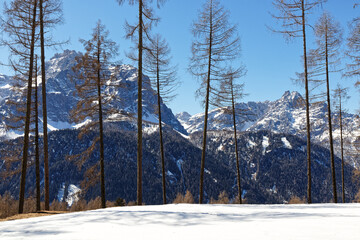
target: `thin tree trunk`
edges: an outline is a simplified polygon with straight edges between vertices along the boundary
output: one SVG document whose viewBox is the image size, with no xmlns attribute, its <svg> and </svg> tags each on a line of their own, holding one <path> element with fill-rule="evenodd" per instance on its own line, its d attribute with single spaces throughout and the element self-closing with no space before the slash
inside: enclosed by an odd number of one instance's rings
<svg viewBox="0 0 360 240">
<path fill-rule="evenodd" d="M 240 166 L 238 150 L 237 134 L 236 125 L 236 121 L 235 106 L 234 99 L 233 86 L 230 87 L 232 87 L 231 91 L 232 97 L 232 109 L 233 117 L 234 135 L 235 146 L 236 162 L 237 178 L 238 192 L 239 204 L 242 204 L 242 200 L 241 181 Z"/>
<path fill-rule="evenodd" d="M 333 193 L 333 197 L 334 203 L 337 203 L 337 197 L 336 178 L 335 172 L 334 155 L 333 139 L 332 130 L 331 110 L 330 95 L 329 76 L 329 69 L 328 64 L 329 66 L 328 57 L 328 36 L 326 32 L 325 37 L 325 47 L 326 67 L 326 73 L 327 93 L 327 98 L 328 118 L 329 134 L 330 148 L 331 168 L 332 177 Z"/>
<path fill-rule="evenodd" d="M 137 203 L 138 205 L 142 205 L 142 66 L 143 44 L 143 15 L 142 17 L 143 11 L 143 1 L 139 0 L 139 42 L 138 49 L 139 53 L 138 60 L 138 113 L 137 126 L 138 130 L 137 153 Z"/>
<path fill-rule="evenodd" d="M 341 150 L 341 154 L 342 170 L 341 169 L 342 175 L 342 200 L 344 204 L 345 202 L 345 192 L 344 169 L 344 162 L 343 145 L 343 134 L 342 117 L 342 112 L 341 93 L 340 91 L 339 98 L 339 108 L 340 126 Z"/>
<path fill-rule="evenodd" d="M 102 208 L 106 208 L 105 184 L 104 163 L 104 148 L 103 127 L 103 118 L 102 107 L 101 86 L 101 82 L 100 61 L 100 45 L 99 32 L 98 35 L 98 43 L 97 62 L 98 66 L 97 73 L 97 81 L 99 109 L 99 124 L 100 144 L 100 175 L 101 195 L 101 206 Z"/>
<path fill-rule="evenodd" d="M 160 85 L 159 66 L 159 58 L 157 54 L 157 96 L 158 108 L 159 120 L 159 124 L 160 144 L 160 151 L 161 157 L 162 173 L 162 177 L 163 197 L 163 204 L 165 204 L 167 203 L 166 198 L 166 190 L 165 171 L 165 161 L 164 156 L 163 137 L 162 127 L 161 108 L 161 104 L 160 89 Z"/>
<path fill-rule="evenodd" d="M 35 98 L 34 102 L 35 114 L 35 155 L 36 175 L 36 211 L 40 211 L 41 209 L 40 203 L 41 201 L 40 196 L 41 198 L 40 181 L 40 170 L 39 151 L 39 133 L 38 114 L 38 93 L 37 84 L 38 86 L 37 77 L 37 55 L 35 58 L 35 90 Z"/>
<path fill-rule="evenodd" d="M 209 45 L 209 50 L 208 69 L 207 82 L 207 86 L 205 104 L 204 128 L 203 135 L 202 155 L 201 159 L 200 180 L 200 189 L 199 200 L 199 204 L 203 204 L 203 195 L 204 175 L 205 162 L 206 146 L 207 135 L 208 115 L 209 105 L 210 85 L 211 70 L 212 54 L 212 40 L 213 42 L 212 35 L 213 31 L 212 18 L 213 13 L 212 12 L 212 2 L 211 0 L 210 15 L 210 24 Z"/>
<path fill-rule="evenodd" d="M 49 210 L 50 201 L 49 198 L 49 170 L 48 147 L 48 143 L 47 120 L 47 111 L 46 90 L 46 86 L 45 63 L 45 58 L 44 35 L 43 12 L 43 0 L 40 0 L 40 7 L 39 5 L 40 11 L 39 13 L 40 17 L 40 31 L 41 53 L 41 64 L 42 86 L 42 101 L 43 107 L 43 138 L 44 160 L 44 170 L 45 198 L 45 210 Z"/>
<path fill-rule="evenodd" d="M 28 81 L 27 97 L 26 112 L 25 126 L 24 135 L 23 156 L 22 163 L 22 168 L 20 184 L 19 205 L 18 212 L 19 214 L 23 213 L 25 194 L 26 177 L 27 167 L 28 154 L 29 140 L 30 118 L 31 108 L 31 104 L 32 82 L 33 75 L 34 55 L 35 36 L 36 20 L 36 14 L 37 0 L 35 0 L 34 5 L 32 23 L 31 41 L 30 52 L 30 61 Z"/>
<path fill-rule="evenodd" d="M 307 193 L 307 201 L 309 204 L 312 203 L 311 190 L 311 132 L 310 128 L 309 97 L 308 75 L 307 54 L 306 33 L 306 26 L 305 9 L 304 0 L 302 2 L 302 23 L 303 39 L 304 61 L 305 82 L 306 102 L 306 115 L 307 137 L 307 176 L 308 180 Z"/>
</svg>

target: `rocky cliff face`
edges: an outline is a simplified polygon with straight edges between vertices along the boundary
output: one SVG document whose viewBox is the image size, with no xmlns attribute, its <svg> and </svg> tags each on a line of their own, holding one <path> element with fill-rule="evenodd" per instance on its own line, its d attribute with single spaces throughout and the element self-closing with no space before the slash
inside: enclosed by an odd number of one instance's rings
<svg viewBox="0 0 360 240">
<path fill-rule="evenodd" d="M 240 103 L 236 105 L 236 109 L 240 116 L 237 120 L 237 128 L 241 131 L 245 131 L 254 132 L 262 130 L 266 130 L 275 133 L 282 133 L 295 135 L 306 139 L 306 112 L 304 100 L 298 92 L 291 92 L 287 91 L 281 98 L 275 101 Z M 312 104 L 310 108 L 311 130 L 311 137 L 313 142 L 328 147 L 328 134 L 327 106 L 324 102 L 317 104 Z M 343 118 L 344 132 L 344 137 L 351 143 L 346 145 L 347 149 L 349 153 L 354 151 L 352 144 L 360 134 L 359 125 L 360 127 L 360 121 L 359 117 L 353 114 L 344 114 Z M 223 109 L 219 108 L 209 112 L 209 124 L 208 128 L 211 130 L 218 130 L 222 129 L 231 130 L 233 129 L 231 122 L 232 117 L 224 113 Z M 203 130 L 203 122 L 204 114 L 200 113 L 186 118 L 188 120 L 180 119 L 185 129 L 190 133 L 192 133 Z M 338 113 L 333 112 L 333 132 L 335 143 L 335 148 L 339 154 L 339 148 L 340 132 L 338 120 Z M 355 158 L 347 158 L 352 165 L 360 166 L 359 160 Z"/>
<path fill-rule="evenodd" d="M 48 118 L 49 131 L 76 127 L 71 121 L 70 116 L 70 112 L 75 106 L 77 102 L 74 74 L 72 70 L 76 63 L 75 58 L 81 56 L 80 52 L 66 50 L 62 53 L 55 54 L 46 64 L 47 90 Z M 109 87 L 103 90 L 116 95 L 120 101 L 111 102 L 111 106 L 120 112 L 126 111 L 136 117 L 137 109 L 137 69 L 129 65 L 123 65 L 115 66 L 109 68 L 110 73 L 115 76 L 116 82 L 123 87 Z M 157 99 L 154 91 L 150 86 L 148 77 L 144 76 L 143 103 L 143 117 L 145 121 L 157 124 Z M 0 76 L 0 114 L 2 119 L 12 111 L 6 103 L 6 99 L 12 99 L 16 100 L 17 96 L 11 91 L 11 77 L 5 76 Z M 179 132 L 186 134 L 186 131 L 173 114 L 171 110 L 163 103 L 161 104 L 162 112 L 162 119 L 164 123 L 172 127 Z M 11 137 L 10 133 L 6 131 L 4 122 L 0 124 L 0 134 L 4 137 Z M 40 120 L 42 120 L 42 110 L 40 106 Z M 20 130 L 17 134 L 21 134 Z"/>
</svg>

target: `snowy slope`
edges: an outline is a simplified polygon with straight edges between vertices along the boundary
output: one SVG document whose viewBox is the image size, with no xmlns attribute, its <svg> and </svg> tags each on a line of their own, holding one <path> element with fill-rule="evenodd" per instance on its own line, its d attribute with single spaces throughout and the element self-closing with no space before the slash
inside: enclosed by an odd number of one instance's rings
<svg viewBox="0 0 360 240">
<path fill-rule="evenodd" d="M 175 205 L 128 207 L 111 208 L 92 211 L 64 214 L 4 222 L 0 222 L 0 236 L 1 240 L 10 239 L 53 239 L 82 239 L 86 240 L 97 239 L 127 239 L 138 240 L 142 239 L 153 240 L 167 240 L 202 239 L 215 240 L 224 239 L 228 240 L 237 239 L 256 240 L 260 239 L 273 240 L 302 240 L 306 239 L 327 240 L 341 239 L 346 240 L 354 240 L 359 238 L 360 210 L 360 204 L 284 205 L 190 205 L 181 204 Z"/>
<path fill-rule="evenodd" d="M 235 106 L 237 110 L 246 113 L 239 118 L 241 119 L 237 119 L 238 123 L 237 129 L 241 131 L 247 130 L 249 127 L 254 125 L 268 110 L 270 106 L 271 102 L 265 101 L 267 102 L 256 102 L 240 103 Z M 208 130 L 233 130 L 232 121 L 232 116 L 224 113 L 224 109 L 219 108 L 209 111 L 209 123 Z M 196 114 L 192 116 L 187 116 L 187 120 L 185 122 L 185 118 L 180 117 L 185 113 L 177 114 L 179 121 L 183 124 L 184 128 L 189 132 L 187 133 L 193 133 L 198 131 L 202 131 L 204 124 L 204 113 Z"/>
</svg>

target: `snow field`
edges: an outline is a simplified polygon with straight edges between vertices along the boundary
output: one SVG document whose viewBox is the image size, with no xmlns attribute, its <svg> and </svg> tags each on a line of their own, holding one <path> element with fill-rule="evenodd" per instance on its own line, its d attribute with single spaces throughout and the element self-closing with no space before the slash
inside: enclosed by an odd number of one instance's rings
<svg viewBox="0 0 360 240">
<path fill-rule="evenodd" d="M 130 239 L 134 240 L 143 239 L 155 240 L 162 239 L 227 239 L 245 239 L 249 240 L 256 239 L 276 240 L 303 239 L 329 240 L 336 239 L 359 239 L 360 211 L 360 204 L 336 204 L 290 205 L 219 205 L 177 204 L 176 205 L 123 207 L 103 209 L 91 211 L 65 214 L 4 222 L 0 222 L 0 239 L 107 239 Z"/>
</svg>

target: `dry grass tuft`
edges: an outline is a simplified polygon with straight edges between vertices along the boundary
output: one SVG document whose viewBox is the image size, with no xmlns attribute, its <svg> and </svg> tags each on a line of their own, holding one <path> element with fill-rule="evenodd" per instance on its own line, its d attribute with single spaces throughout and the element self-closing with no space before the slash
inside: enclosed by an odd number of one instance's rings
<svg viewBox="0 0 360 240">
<path fill-rule="evenodd" d="M 17 214 L 3 219 L 0 219 L 0 222 L 3 221 L 17 220 L 22 219 L 37 217 L 46 216 L 57 214 L 70 213 L 67 211 L 43 211 L 39 212 L 33 213 Z"/>
<path fill-rule="evenodd" d="M 227 191 L 222 191 L 218 196 L 218 200 L 216 200 L 212 198 L 211 197 L 210 204 L 229 204 L 230 201 L 227 193 L 225 192 Z"/>
<path fill-rule="evenodd" d="M 306 202 L 306 201 L 305 197 L 301 199 L 301 198 L 297 196 L 294 196 L 289 200 L 288 204 L 305 204 Z"/>
<path fill-rule="evenodd" d="M 353 202 L 358 203 L 360 203 L 360 190 L 359 190 L 356 195 Z"/>
<path fill-rule="evenodd" d="M 2 197 L 0 194 L 0 221 L 14 220 L 19 219 L 34 217 L 45 216 L 55 214 L 72 212 L 81 211 L 93 210 L 101 208 L 101 199 L 102 198 L 98 197 L 87 202 L 85 200 L 81 200 L 74 202 L 72 206 L 69 208 L 66 202 L 61 202 L 54 200 L 50 205 L 50 211 L 44 211 L 36 212 L 36 199 L 32 197 L 26 198 L 24 205 L 24 214 L 18 214 L 18 207 L 19 201 L 17 200 L 8 193 L 5 193 Z M 116 202 L 107 201 L 106 204 L 107 207 L 114 207 L 118 206 Z M 129 202 L 127 206 L 135 205 L 135 202 Z M 44 209 L 44 201 L 41 204 L 41 209 Z"/>
<path fill-rule="evenodd" d="M 173 202 L 175 204 L 183 203 L 192 204 L 194 203 L 194 199 L 193 196 L 189 190 L 187 190 L 185 194 L 186 195 L 183 195 L 180 193 L 179 192 Z"/>
</svg>

